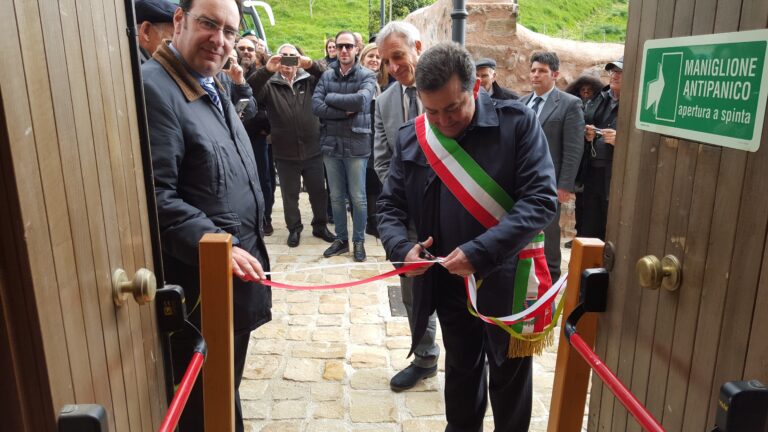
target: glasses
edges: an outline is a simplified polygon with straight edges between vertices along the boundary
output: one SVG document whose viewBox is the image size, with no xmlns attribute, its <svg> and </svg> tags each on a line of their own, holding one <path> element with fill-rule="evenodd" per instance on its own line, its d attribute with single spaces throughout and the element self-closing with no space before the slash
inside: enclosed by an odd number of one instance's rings
<svg viewBox="0 0 768 432">
<path fill-rule="evenodd" d="M 354 44 L 340 43 L 341 44 L 337 44 L 336 47 L 339 51 L 341 51 L 345 49 L 348 51 L 351 51 L 355 46 Z"/>
<path fill-rule="evenodd" d="M 622 69 L 614 68 L 610 70 L 609 69 L 609 74 L 613 75 L 614 74 L 622 74 L 623 72 L 623 70 Z"/>
<path fill-rule="evenodd" d="M 196 20 L 199 26 L 204 30 L 208 32 L 216 32 L 221 31 L 226 39 L 231 42 L 235 40 L 237 36 L 237 29 L 230 27 L 226 27 L 220 25 L 214 21 L 206 17 L 196 15 L 189 12 L 184 13 Z"/>
<path fill-rule="evenodd" d="M 247 46 L 240 46 L 236 48 L 240 51 L 255 52 L 255 48 Z"/>
</svg>

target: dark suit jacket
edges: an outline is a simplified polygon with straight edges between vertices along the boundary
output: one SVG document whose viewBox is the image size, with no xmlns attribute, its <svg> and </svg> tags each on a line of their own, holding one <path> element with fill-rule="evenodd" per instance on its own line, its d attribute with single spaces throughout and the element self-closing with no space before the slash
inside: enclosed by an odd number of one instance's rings
<svg viewBox="0 0 768 432">
<path fill-rule="evenodd" d="M 196 305 L 199 294 L 198 242 L 205 233 L 231 233 L 241 247 L 258 259 L 267 272 L 269 263 L 262 230 L 264 203 L 250 141 L 228 95 L 217 80 L 223 113 L 213 104 L 205 91 L 166 44 L 142 67 L 163 258 L 167 283 L 180 285 L 184 288 L 189 311 Z M 247 332 L 270 320 L 271 292 L 269 287 L 233 278 L 234 332 Z"/>
<path fill-rule="evenodd" d="M 478 304 L 482 311 L 499 317 L 512 312 L 512 289 L 517 263 L 517 255 L 554 217 L 557 199 L 554 171 L 544 137 L 532 111 L 517 101 L 497 101 L 496 106 L 485 91 L 478 92 L 475 117 L 458 142 L 470 155 L 515 201 L 514 209 L 490 230 L 480 224 L 447 190 L 429 165 L 416 137 L 414 124 L 411 120 L 399 130 L 395 152 L 387 180 L 377 203 L 379 232 L 388 257 L 393 262 L 401 261 L 415 244 L 408 236 L 408 225 L 416 226 L 420 240 L 435 235 L 435 254 L 446 254 L 459 246 L 476 270 L 476 277 L 484 279 Z M 434 286 L 431 269 L 421 276 L 414 279 L 412 350 L 423 336 L 429 316 L 435 309 L 434 296 L 440 295 L 440 287 Z M 492 344 L 491 351 L 498 364 L 505 360 L 509 338 L 507 333 L 495 326 L 486 326 Z"/>
<path fill-rule="evenodd" d="M 581 100 L 574 96 L 554 88 L 544 105 L 538 118 L 548 142 L 550 152 L 555 168 L 558 189 L 562 189 L 571 192 L 575 190 L 575 181 L 583 153 L 584 131 L 585 126 Z M 523 97 L 520 101 L 527 105 L 533 96 L 533 92 Z"/>
</svg>

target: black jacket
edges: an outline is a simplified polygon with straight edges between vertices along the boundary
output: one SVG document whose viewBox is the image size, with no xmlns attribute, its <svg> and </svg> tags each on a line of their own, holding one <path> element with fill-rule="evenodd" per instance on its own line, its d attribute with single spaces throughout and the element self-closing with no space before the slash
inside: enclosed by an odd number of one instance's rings
<svg viewBox="0 0 768 432">
<path fill-rule="evenodd" d="M 492 84 L 493 95 L 491 95 L 492 99 L 501 100 L 516 100 L 520 98 L 516 93 L 511 90 L 501 87 L 495 80 Z"/>
<path fill-rule="evenodd" d="M 252 88 L 258 103 L 265 105 L 271 130 L 273 155 L 275 159 L 294 160 L 306 160 L 320 155 L 319 136 L 319 122 L 312 110 L 312 98 L 317 82 L 323 71 L 316 61 L 307 71 L 299 69 L 292 85 L 283 79 L 279 72 L 271 73 L 264 67 L 260 68 L 247 79 Z"/>
<path fill-rule="evenodd" d="M 188 311 L 192 312 L 198 301 L 199 285 L 198 243 L 205 233 L 231 233 L 242 248 L 259 260 L 266 272 L 270 267 L 262 229 L 264 203 L 254 158 L 248 137 L 227 94 L 217 80 L 223 113 L 213 104 L 205 91 L 166 44 L 142 67 L 163 258 L 167 283 L 181 285 L 185 292 Z M 233 278 L 234 328 L 237 333 L 252 330 L 271 319 L 271 289 L 266 286 Z"/>
</svg>

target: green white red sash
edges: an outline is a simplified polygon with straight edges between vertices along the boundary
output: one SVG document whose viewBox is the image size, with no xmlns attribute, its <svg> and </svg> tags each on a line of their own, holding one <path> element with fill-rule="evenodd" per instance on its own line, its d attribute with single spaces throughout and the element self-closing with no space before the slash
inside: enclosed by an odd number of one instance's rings
<svg viewBox="0 0 768 432">
<path fill-rule="evenodd" d="M 488 317 L 478 312 L 476 303 L 477 287 L 481 285 L 481 281 L 475 283 L 474 275 L 465 279 L 470 312 L 487 322 L 499 325 L 512 335 L 508 356 L 513 357 L 529 356 L 541 352 L 552 339 L 551 331 L 555 310 L 553 306 L 555 297 L 550 290 L 552 283 L 544 254 L 544 234 L 540 233 L 518 255 L 518 262 L 514 282 L 513 315 L 501 318 Z M 513 209 L 514 201 L 510 195 L 454 140 L 445 136 L 428 122 L 426 115 L 422 114 L 415 119 L 415 127 L 417 138 L 430 166 L 448 189 L 472 216 L 487 228 L 493 227 Z"/>
</svg>

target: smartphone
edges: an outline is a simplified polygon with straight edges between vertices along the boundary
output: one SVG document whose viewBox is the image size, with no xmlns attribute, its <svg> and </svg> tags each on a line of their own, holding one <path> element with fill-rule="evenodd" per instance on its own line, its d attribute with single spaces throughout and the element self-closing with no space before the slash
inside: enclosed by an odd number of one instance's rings
<svg viewBox="0 0 768 432">
<path fill-rule="evenodd" d="M 248 104 L 250 99 L 246 98 L 245 98 L 238 100 L 238 101 L 235 106 L 236 111 L 239 115 L 240 114 L 244 111 Z"/>
<path fill-rule="evenodd" d="M 281 59 L 281 65 L 288 66 L 298 66 L 299 61 L 299 57 L 297 56 L 282 56 Z"/>
<path fill-rule="evenodd" d="M 229 56 L 227 60 L 225 63 L 222 68 L 222 70 L 228 71 L 231 68 L 232 64 L 232 58 L 230 57 Z"/>
</svg>

